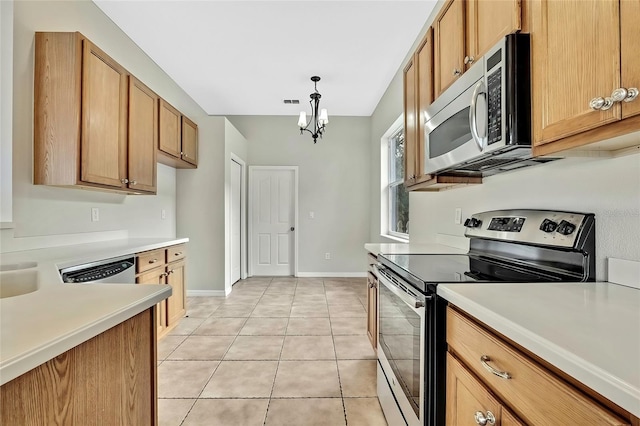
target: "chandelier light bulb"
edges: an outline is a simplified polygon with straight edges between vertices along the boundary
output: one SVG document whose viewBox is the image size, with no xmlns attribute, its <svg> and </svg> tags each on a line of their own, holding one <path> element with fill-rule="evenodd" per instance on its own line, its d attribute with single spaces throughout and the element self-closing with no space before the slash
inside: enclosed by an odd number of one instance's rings
<svg viewBox="0 0 640 426">
<path fill-rule="evenodd" d="M 307 123 L 306 112 L 302 111 L 304 112 L 300 112 L 300 114 L 298 122 L 298 126 L 301 128 L 305 128 L 307 125 Z"/>
<path fill-rule="evenodd" d="M 318 120 L 320 124 L 324 126 L 324 125 L 328 124 L 329 120 L 328 119 L 328 114 L 327 109 L 321 109 L 320 115 Z"/>
</svg>

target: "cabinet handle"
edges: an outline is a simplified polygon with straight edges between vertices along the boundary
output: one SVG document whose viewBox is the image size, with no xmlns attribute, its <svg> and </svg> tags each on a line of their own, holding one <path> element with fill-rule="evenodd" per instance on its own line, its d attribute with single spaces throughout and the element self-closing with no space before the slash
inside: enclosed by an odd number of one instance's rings
<svg viewBox="0 0 640 426">
<path fill-rule="evenodd" d="M 180 155 L 184 155 L 184 151 L 183 153 L 181 150 Z"/>
<path fill-rule="evenodd" d="M 480 359 L 480 361 L 483 367 L 488 371 L 495 375 L 504 379 L 510 379 L 511 375 L 507 372 L 499 371 L 487 363 L 491 361 L 492 360 L 488 357 L 490 356 L 482 355 Z"/>
<path fill-rule="evenodd" d="M 171 274 L 175 271 L 173 270 L 169 270 L 167 273 L 167 275 Z"/>
<path fill-rule="evenodd" d="M 458 76 L 462 74 L 461 70 L 459 69 L 454 69 L 453 72 L 453 76 Z"/>
<path fill-rule="evenodd" d="M 167 277 L 168 275 L 168 273 L 163 273 L 159 276 L 162 277 Z"/>
<path fill-rule="evenodd" d="M 628 94 L 627 89 L 626 89 L 622 87 L 616 89 L 612 91 L 611 97 L 614 102 L 620 102 L 626 99 Z"/>
<path fill-rule="evenodd" d="M 130 183 L 130 185 L 136 185 L 137 182 L 134 180 L 132 180 L 128 183 Z"/>
<path fill-rule="evenodd" d="M 126 178 L 122 178 L 124 179 L 121 179 L 121 183 L 124 184 L 130 183 L 128 182 L 130 181 Z"/>
<path fill-rule="evenodd" d="M 474 56 L 465 56 L 464 61 L 465 64 L 473 64 L 475 60 Z"/>
<path fill-rule="evenodd" d="M 178 256 L 179 256 L 183 254 L 183 252 L 177 252 L 173 255 Z"/>
<path fill-rule="evenodd" d="M 151 259 L 153 260 L 149 260 L 148 263 L 151 264 L 155 263 L 159 260 L 157 259 Z"/>
<path fill-rule="evenodd" d="M 630 88 L 627 90 L 627 94 L 625 100 L 624 98 L 624 102 L 630 102 L 636 99 L 638 96 L 640 92 L 639 92 L 638 88 Z"/>
<path fill-rule="evenodd" d="M 599 97 L 595 98 L 594 98 L 589 102 L 589 106 L 594 110 L 600 110 L 604 111 L 610 109 L 613 105 L 616 102 L 610 97 L 605 98 Z"/>
<path fill-rule="evenodd" d="M 495 425 L 496 420 L 494 414 L 490 411 L 486 411 L 486 415 L 480 411 L 477 411 L 474 417 L 477 424 L 482 426 L 487 425 Z"/>
</svg>

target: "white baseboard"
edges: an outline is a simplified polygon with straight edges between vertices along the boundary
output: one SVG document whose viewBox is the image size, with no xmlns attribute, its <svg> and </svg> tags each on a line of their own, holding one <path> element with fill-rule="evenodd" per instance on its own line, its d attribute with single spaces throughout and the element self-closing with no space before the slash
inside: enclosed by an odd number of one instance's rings
<svg viewBox="0 0 640 426">
<path fill-rule="evenodd" d="M 324 277 L 331 278 L 358 278 L 367 276 L 367 272 L 298 272 L 297 277 L 306 278 Z"/>
<path fill-rule="evenodd" d="M 187 297 L 226 297 L 227 295 L 225 291 L 226 290 L 187 290 Z"/>
</svg>

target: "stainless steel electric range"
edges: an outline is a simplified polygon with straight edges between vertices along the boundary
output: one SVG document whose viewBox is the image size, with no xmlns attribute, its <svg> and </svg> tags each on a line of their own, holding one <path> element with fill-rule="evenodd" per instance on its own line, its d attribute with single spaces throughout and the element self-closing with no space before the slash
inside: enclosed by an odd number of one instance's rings
<svg viewBox="0 0 640 426">
<path fill-rule="evenodd" d="M 466 220 L 465 236 L 470 238 L 470 248 L 467 254 L 381 254 L 376 269 L 379 285 L 378 395 L 389 424 L 441 426 L 445 424 L 446 332 L 446 301 L 435 294 L 439 283 L 476 282 L 480 285 L 486 282 L 575 282 L 595 280 L 595 219 L 593 214 L 556 211 L 528 210 L 503 210 L 479 213 Z"/>
</svg>

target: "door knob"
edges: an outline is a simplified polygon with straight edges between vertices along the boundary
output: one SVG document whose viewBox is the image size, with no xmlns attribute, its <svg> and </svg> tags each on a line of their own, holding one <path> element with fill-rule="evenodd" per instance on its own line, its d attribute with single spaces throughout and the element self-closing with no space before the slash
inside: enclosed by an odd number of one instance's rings
<svg viewBox="0 0 640 426">
<path fill-rule="evenodd" d="M 295 229 L 296 228 L 292 227 L 291 226 L 290 231 L 294 231 Z"/>
</svg>

